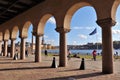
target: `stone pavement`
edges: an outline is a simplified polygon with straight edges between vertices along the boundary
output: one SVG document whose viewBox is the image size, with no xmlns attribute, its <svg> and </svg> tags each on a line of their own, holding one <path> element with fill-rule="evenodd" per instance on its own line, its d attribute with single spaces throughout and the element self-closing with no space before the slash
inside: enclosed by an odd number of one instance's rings
<svg viewBox="0 0 120 80">
<path fill-rule="evenodd" d="M 48 57 L 42 56 L 42 62 L 40 63 L 35 63 L 34 60 L 34 55 L 30 55 L 29 57 L 24 60 L 14 60 L 10 58 L 0 56 L 0 80 L 120 80 L 120 60 L 115 60 L 114 63 L 114 70 L 115 70 L 114 74 L 102 74 L 102 65 L 101 60 L 94 61 L 90 60 L 85 60 L 85 70 L 79 70 L 81 61 L 81 59 L 77 58 L 72 58 L 72 59 L 68 61 L 68 66 L 66 67 L 50 68 L 50 65 L 51 67 L 53 57 L 51 56 L 46 56 Z M 58 64 L 58 57 L 56 57 L 56 64 Z"/>
</svg>

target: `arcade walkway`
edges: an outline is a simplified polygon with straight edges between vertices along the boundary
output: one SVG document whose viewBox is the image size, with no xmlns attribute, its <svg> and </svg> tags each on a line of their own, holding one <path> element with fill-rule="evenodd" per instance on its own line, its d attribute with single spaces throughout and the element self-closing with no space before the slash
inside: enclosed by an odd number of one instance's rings
<svg viewBox="0 0 120 80">
<path fill-rule="evenodd" d="M 120 67 L 119 69 L 120 64 L 120 60 L 118 60 L 114 61 L 115 69 L 115 74 L 109 74 L 103 75 L 101 72 L 102 69 L 101 64 L 102 64 L 101 60 L 94 61 L 90 60 L 87 60 L 85 61 L 86 65 L 86 70 L 78 70 L 80 66 L 81 59 L 76 58 L 72 58 L 69 62 L 69 66 L 65 67 L 54 68 L 50 68 L 52 61 L 52 57 L 49 56 L 45 58 L 45 56 L 43 56 L 43 61 L 40 63 L 35 63 L 34 60 L 34 55 L 30 55 L 29 57 L 24 60 L 12 60 L 11 58 L 3 57 L 0 56 L 0 80 L 119 80 L 120 78 Z M 58 60 L 59 60 L 57 56 L 57 64 L 59 63 Z"/>
</svg>

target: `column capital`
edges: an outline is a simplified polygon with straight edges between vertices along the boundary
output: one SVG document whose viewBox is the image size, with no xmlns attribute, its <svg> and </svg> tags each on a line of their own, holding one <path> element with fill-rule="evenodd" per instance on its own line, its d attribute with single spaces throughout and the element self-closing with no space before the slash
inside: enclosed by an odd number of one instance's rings
<svg viewBox="0 0 120 80">
<path fill-rule="evenodd" d="M 43 36 L 44 34 L 39 33 L 35 32 L 33 32 L 31 33 L 35 36 Z"/>
<path fill-rule="evenodd" d="M 111 27 L 115 25 L 117 23 L 111 18 L 104 18 L 106 19 L 101 19 L 96 21 L 97 24 L 102 27 L 107 27 L 107 26 Z"/>
<path fill-rule="evenodd" d="M 2 40 L 5 41 L 9 41 L 6 39 Z"/>
<path fill-rule="evenodd" d="M 10 38 L 10 40 L 16 40 L 16 38 Z"/>
<path fill-rule="evenodd" d="M 28 37 L 23 36 L 20 36 L 18 37 L 23 39 Z"/>
<path fill-rule="evenodd" d="M 0 40 L 1 43 L 3 40 Z"/>
<path fill-rule="evenodd" d="M 57 27 L 55 30 L 60 33 L 65 33 L 70 32 L 70 29 L 65 28 L 61 27 Z"/>
</svg>

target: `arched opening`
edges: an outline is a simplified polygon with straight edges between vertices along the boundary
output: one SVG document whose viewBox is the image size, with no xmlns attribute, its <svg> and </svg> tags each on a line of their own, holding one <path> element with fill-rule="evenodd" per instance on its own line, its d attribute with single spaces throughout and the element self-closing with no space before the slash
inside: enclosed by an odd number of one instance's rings
<svg viewBox="0 0 120 80">
<path fill-rule="evenodd" d="M 116 23 L 117 24 L 113 27 L 112 28 L 113 44 L 113 49 L 114 53 L 113 51 L 114 55 L 113 53 L 114 57 L 114 63 L 115 67 L 114 65 L 114 71 L 115 73 L 119 73 L 120 69 L 118 68 L 119 64 L 120 54 L 120 17 L 119 19 L 120 11 L 120 4 L 119 6 L 120 2 L 119 3 L 116 1 L 111 12 L 112 13 L 112 17 L 115 19 Z"/>
<path fill-rule="evenodd" d="M 66 35 L 68 36 L 67 39 L 67 43 L 68 45 L 67 46 L 69 50 L 70 48 L 71 54 L 72 52 L 71 57 L 75 57 L 76 59 L 79 58 L 77 59 L 82 58 L 84 58 L 91 61 L 92 57 L 93 59 L 92 53 L 94 49 L 97 50 L 96 56 L 97 55 L 97 60 L 101 59 L 100 60 L 99 66 L 97 66 L 101 71 L 102 67 L 102 59 L 100 53 L 101 53 L 101 48 L 102 50 L 101 45 L 102 45 L 101 40 L 101 29 L 97 24 L 96 22 L 97 18 L 96 12 L 94 8 L 88 3 L 80 3 L 76 4 L 69 9 L 66 15 L 64 22 L 64 27 L 70 28 L 72 30 Z M 88 64 L 90 63 L 92 63 L 88 61 L 86 65 L 86 68 L 93 69 L 95 65 Z M 95 30 L 96 29 L 95 33 L 91 35 L 89 34 Z M 78 62 L 74 62 L 73 64 L 77 66 Z M 89 66 L 94 66 L 91 68 L 87 66 Z M 98 52 L 99 54 L 97 54 Z"/>
<path fill-rule="evenodd" d="M 38 26 L 37 33 L 40 34 L 44 34 L 44 32 L 45 24 L 50 17 L 52 17 L 52 15 L 51 14 L 47 14 L 45 15 L 41 18 L 39 23 Z"/>
<path fill-rule="evenodd" d="M 20 33 L 19 29 L 16 33 L 15 31 L 16 35 L 15 34 L 16 38 L 15 43 L 16 49 L 18 49 L 20 53 L 20 44 L 21 42 L 20 37 Z"/>
<path fill-rule="evenodd" d="M 27 21 L 24 25 L 22 29 L 22 32 L 21 37 L 27 37 L 28 35 L 28 30 L 30 26 L 32 23 L 29 21 Z"/>
<path fill-rule="evenodd" d="M 28 55 L 27 53 L 25 54 L 27 58 L 29 54 L 30 56 L 31 54 L 35 53 L 35 38 L 32 33 L 33 33 L 33 25 L 31 24 L 28 29 L 28 33 L 27 31 L 28 35 L 27 38 L 25 40 L 26 43 L 25 44 L 26 50 L 28 50 Z M 32 56 L 33 56 L 34 55 L 32 55 Z"/>
<path fill-rule="evenodd" d="M 47 50 L 48 54 L 42 54 L 45 56 L 50 55 L 54 55 L 55 52 L 59 53 L 58 52 L 58 48 L 56 48 L 58 45 L 58 40 L 59 42 L 58 38 L 58 34 L 55 30 L 56 26 L 56 22 L 54 17 L 52 16 L 54 15 L 48 14 L 44 15 L 41 19 L 39 24 L 38 27 L 37 31 L 39 31 L 36 33 L 43 34 L 42 38 L 41 36 L 41 45 L 42 53 L 44 53 L 45 50 Z M 45 59 L 44 57 L 43 59 Z"/>
<path fill-rule="evenodd" d="M 21 51 L 20 49 L 21 53 L 20 56 L 21 54 L 20 59 L 24 59 L 28 57 L 28 55 L 32 53 L 31 50 L 31 42 L 32 38 L 33 26 L 31 22 L 29 21 L 27 21 L 24 25 L 21 32 L 20 33 L 21 42 L 20 40 L 21 47 L 20 45 L 21 49 Z"/>
<path fill-rule="evenodd" d="M 120 49 L 119 45 L 115 45 L 114 43 L 119 43 L 120 39 L 120 35 L 119 37 L 120 33 L 120 26 L 119 28 L 120 24 L 120 20 L 119 16 L 120 12 L 120 6 L 118 6 L 116 14 L 116 25 L 113 27 L 112 28 L 113 40 L 113 45 L 114 49 Z M 114 51 L 114 53 L 115 53 L 115 52 Z M 120 52 L 119 51 L 119 53 L 120 53 Z"/>
<path fill-rule="evenodd" d="M 17 26 L 13 27 L 13 28 L 11 36 L 11 39 L 15 39 L 15 44 L 17 47 L 20 42 L 19 33 L 19 31 L 18 26 Z"/>
<path fill-rule="evenodd" d="M 64 28 L 68 28 L 69 30 L 70 26 L 70 23 L 73 15 L 75 11 L 76 11 L 80 8 L 86 6 L 91 6 L 91 4 L 84 2 L 80 2 L 82 3 L 77 3 L 72 6 L 71 7 L 67 12 L 64 20 Z"/>
<path fill-rule="evenodd" d="M 55 30 L 56 26 L 56 22 L 54 17 L 53 16 L 49 18 L 46 22 L 44 30 L 44 42 L 43 42 L 45 45 L 43 49 L 47 49 L 52 51 L 53 50 L 56 48 L 54 47 L 59 45 L 58 42 L 59 44 L 58 40 L 59 42 L 58 38 L 58 34 Z M 52 52 L 51 51 L 51 53 L 52 53 Z"/>
<path fill-rule="evenodd" d="M 8 48 L 8 50 L 10 53 L 10 57 L 14 58 L 16 54 L 20 53 L 20 43 L 19 45 L 20 40 L 19 35 L 19 31 L 18 26 L 14 26 L 11 32 L 11 36 L 10 45 Z M 17 57 L 18 57 L 18 56 L 17 55 Z"/>
<path fill-rule="evenodd" d="M 111 10 L 111 18 L 114 20 L 116 20 L 116 15 L 118 11 L 118 7 L 120 3 L 120 1 L 114 1 L 114 3 Z"/>
</svg>

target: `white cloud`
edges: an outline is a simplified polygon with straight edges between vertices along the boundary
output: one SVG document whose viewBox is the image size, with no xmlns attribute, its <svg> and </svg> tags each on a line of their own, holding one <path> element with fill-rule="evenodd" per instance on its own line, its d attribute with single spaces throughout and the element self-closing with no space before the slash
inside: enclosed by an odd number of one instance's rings
<svg viewBox="0 0 120 80">
<path fill-rule="evenodd" d="M 82 39 L 87 39 L 87 36 L 86 36 L 82 34 L 77 35 Z"/>
<path fill-rule="evenodd" d="M 89 30 L 94 28 L 96 27 L 85 27 L 85 29 Z"/>
<path fill-rule="evenodd" d="M 48 22 L 52 24 L 56 24 L 55 18 L 53 17 L 52 17 L 48 19 Z"/>
<path fill-rule="evenodd" d="M 78 26 L 74 27 L 71 29 L 80 30 L 78 29 L 83 29 L 83 27 L 76 27 Z"/>
<path fill-rule="evenodd" d="M 77 43 L 77 41 L 73 41 L 73 45 L 76 45 Z"/>
<path fill-rule="evenodd" d="M 102 38 L 100 36 L 98 39 L 98 42 L 102 43 Z"/>
<path fill-rule="evenodd" d="M 25 42 L 31 42 L 32 39 L 28 38 L 24 39 L 27 41 Z"/>
<path fill-rule="evenodd" d="M 48 44 L 54 45 L 55 41 L 56 40 L 45 40 L 45 43 Z"/>
<path fill-rule="evenodd" d="M 44 35 L 44 38 L 48 38 L 48 36 L 46 35 Z"/>
<path fill-rule="evenodd" d="M 83 27 L 79 26 L 75 26 L 71 29 L 80 30 L 81 29 L 85 29 L 89 30 L 95 28 L 93 27 L 89 27 L 85 26 Z"/>
<path fill-rule="evenodd" d="M 120 30 L 112 30 L 112 33 L 115 34 L 120 34 Z"/>
</svg>

